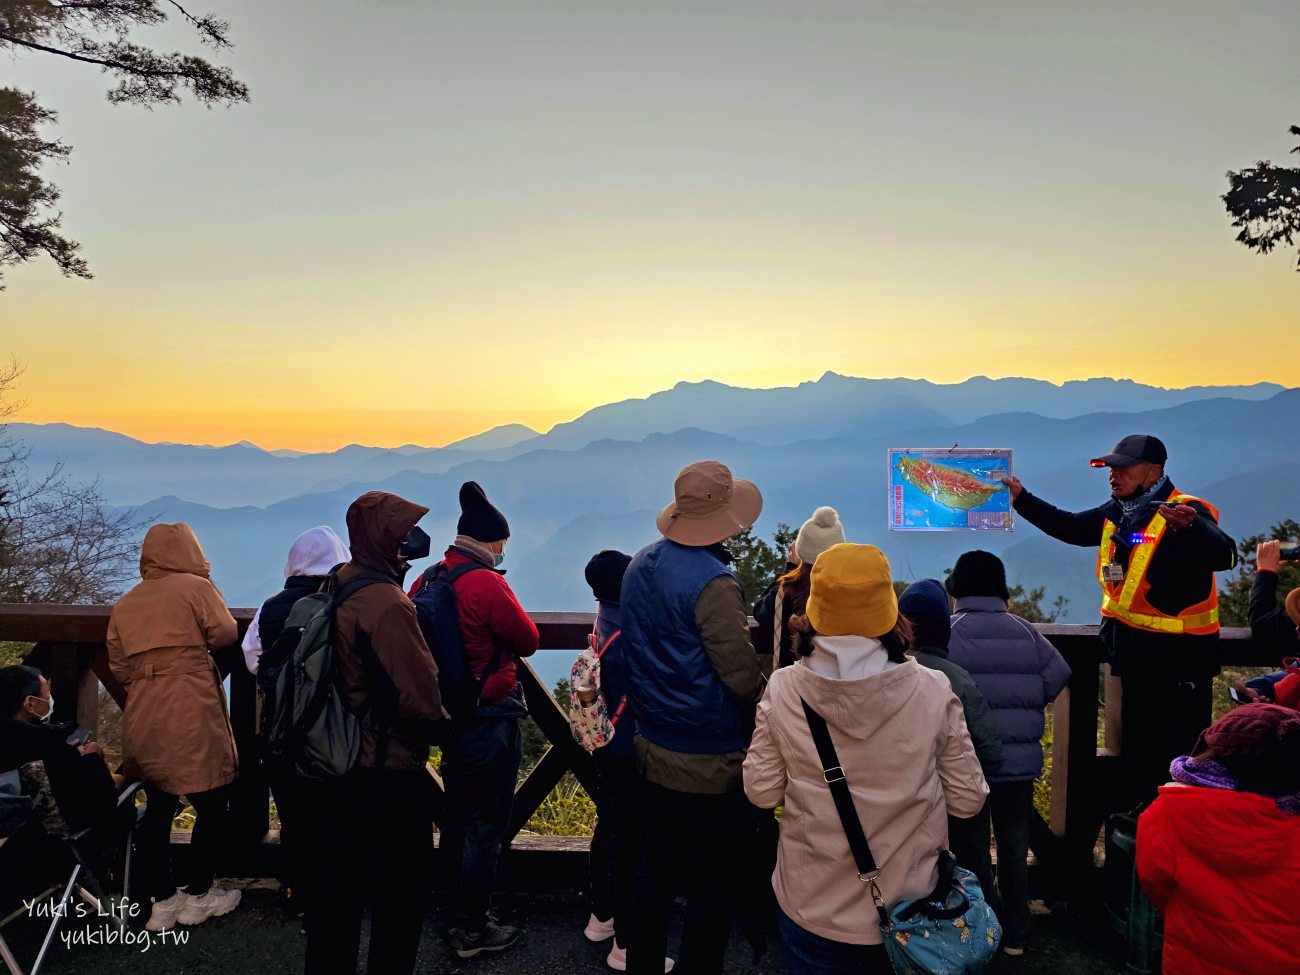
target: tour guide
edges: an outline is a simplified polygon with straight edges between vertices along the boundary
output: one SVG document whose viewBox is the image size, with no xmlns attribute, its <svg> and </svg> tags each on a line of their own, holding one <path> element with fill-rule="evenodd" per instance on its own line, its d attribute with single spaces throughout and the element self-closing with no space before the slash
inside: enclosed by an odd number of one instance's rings
<svg viewBox="0 0 1300 975">
<path fill-rule="evenodd" d="M 1168 451 L 1154 435 L 1133 435 L 1123 438 L 1108 455 L 1091 460 L 1092 467 L 1108 467 L 1112 498 L 1097 508 L 1072 514 L 1054 507 L 1023 489 L 1018 477 L 1005 478 L 1016 512 L 1046 533 L 1069 544 L 1098 547 L 1097 574 L 1102 591 L 1100 635 L 1108 651 L 1113 673 L 1122 679 L 1122 750 L 1131 778 L 1134 804 L 1149 801 L 1169 778 L 1169 763 L 1177 756 L 1189 753 L 1211 716 L 1212 677 L 1218 672 L 1217 645 L 1219 626 L 1215 572 L 1236 566 L 1235 543 L 1218 526 L 1218 511 L 1206 501 L 1177 491 L 1164 470 Z"/>
</svg>

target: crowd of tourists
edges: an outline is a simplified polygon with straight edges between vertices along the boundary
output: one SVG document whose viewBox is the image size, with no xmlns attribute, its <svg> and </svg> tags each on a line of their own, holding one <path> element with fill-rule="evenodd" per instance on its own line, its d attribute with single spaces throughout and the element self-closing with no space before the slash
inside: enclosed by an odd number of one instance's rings
<svg viewBox="0 0 1300 975">
<path fill-rule="evenodd" d="M 576 740 L 593 753 L 599 822 L 591 843 L 590 915 L 581 934 L 599 944 L 612 971 L 721 973 L 733 925 L 758 940 L 774 920 L 787 972 L 981 971 L 995 952 L 1020 956 L 1032 943 L 1027 861 L 1046 707 L 1070 682 L 1070 666 L 1035 627 L 1011 612 L 1007 569 L 994 553 L 966 551 L 945 578 L 900 585 L 879 547 L 851 542 L 835 508 L 819 506 L 797 532 L 776 580 L 748 607 L 725 543 L 760 518 L 761 491 L 714 460 L 684 467 L 656 523 L 660 538 L 634 554 L 600 550 L 585 568 L 598 607 L 589 647 L 574 665 L 570 715 Z M 138 896 L 148 904 L 148 931 L 198 923 L 236 909 L 241 894 L 215 883 L 230 833 L 230 790 L 242 767 L 263 766 L 281 821 L 281 880 L 305 926 L 307 973 L 355 973 L 364 914 L 370 912 L 368 971 L 413 971 L 434 874 L 434 781 L 425 768 L 435 747 L 446 801 L 436 861 L 454 913 L 447 944 L 460 959 L 511 948 L 520 933 L 493 913 L 492 899 L 521 761 L 520 719 L 528 714 L 516 664 L 539 649 L 539 633 L 500 569 L 511 534 L 508 520 L 475 481 L 461 486 L 456 534 L 439 559 L 408 586 L 410 562 L 430 556 L 424 506 L 385 492 L 363 493 L 346 511 L 347 544 L 326 526 L 308 529 L 288 549 L 284 588 L 263 603 L 241 643 L 262 704 L 260 754 L 237 754 L 215 651 L 238 636 L 195 534 L 185 524 L 151 526 L 141 547 L 141 581 L 114 606 L 106 644 L 113 675 L 125 686 L 122 777 L 145 783 L 147 810 L 135 834 Z M 1137 870 L 1144 889 L 1166 916 L 1166 972 L 1296 972 L 1295 949 L 1279 934 L 1300 875 L 1300 675 L 1295 666 L 1238 688 L 1243 704 L 1205 730 L 1219 621 L 1214 573 L 1234 566 L 1235 548 L 1209 502 L 1174 490 L 1159 440 L 1136 435 L 1092 463 L 1110 470 L 1111 498 L 1095 510 L 1063 512 L 1006 479 L 1017 512 L 1053 537 L 1097 549 L 1105 648 L 1123 690 L 1123 808 L 1139 808 Z M 33 667 L 0 668 L 0 769 L 42 759 L 64 814 L 79 823 L 112 814 L 117 786 L 98 748 L 51 727 L 50 683 Z M 1277 606 L 1277 551 L 1261 547 L 1252 618 L 1258 637 L 1294 659 L 1300 634 L 1300 594 Z M 184 802 L 194 809 L 194 834 L 183 863 L 170 863 L 171 821 Z M 684 897 L 680 942 L 670 951 L 670 920 Z"/>
</svg>

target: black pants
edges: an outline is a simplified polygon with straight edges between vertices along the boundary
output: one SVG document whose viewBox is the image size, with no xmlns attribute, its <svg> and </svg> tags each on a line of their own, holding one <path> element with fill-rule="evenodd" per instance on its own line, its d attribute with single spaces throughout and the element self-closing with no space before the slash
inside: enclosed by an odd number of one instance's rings
<svg viewBox="0 0 1300 975">
<path fill-rule="evenodd" d="M 432 855 L 433 784 L 426 769 L 396 770 L 357 768 L 340 779 L 326 783 L 326 847 L 315 854 L 323 859 L 330 884 L 313 900 L 307 919 L 306 975 L 355 975 L 364 909 L 370 907 L 371 921 L 367 971 L 373 975 L 408 975 L 414 968 L 428 897 Z"/>
<path fill-rule="evenodd" d="M 990 783 L 990 796 L 981 812 L 969 820 L 956 820 L 956 832 L 950 832 L 950 845 L 960 865 L 976 874 L 989 904 L 1004 927 L 1003 942 L 1008 945 L 1023 947 L 1028 941 L 1031 924 L 1028 902 L 1028 877 L 1027 862 L 1030 818 L 1033 814 L 1033 782 Z M 997 846 L 997 868 L 995 885 L 990 857 L 990 818 L 993 836 Z"/>
<path fill-rule="evenodd" d="M 667 930 L 674 899 L 679 891 L 685 893 L 688 903 L 678 962 L 679 968 L 694 975 L 714 975 L 721 972 L 728 939 L 737 904 L 746 831 L 751 815 L 744 793 L 738 790 L 722 795 L 687 794 L 666 789 L 643 780 L 640 788 L 645 840 L 632 896 L 627 971 L 633 975 L 662 975 L 667 946 Z"/>
<path fill-rule="evenodd" d="M 186 797 L 195 810 L 195 821 L 186 859 L 187 867 L 182 877 L 179 870 L 174 877 L 171 859 L 171 831 L 173 819 L 182 806 L 181 799 L 154 786 L 146 786 L 147 805 L 143 818 L 135 833 L 135 852 L 136 882 L 142 897 L 161 901 L 167 899 L 179 888 L 198 897 L 207 893 L 212 884 L 217 866 L 222 862 L 229 838 L 230 823 L 229 804 L 230 786 L 225 786 L 204 792 L 191 793 Z"/>
<path fill-rule="evenodd" d="M 1212 707 L 1212 677 L 1203 670 L 1182 671 L 1176 666 L 1156 670 L 1126 666 L 1122 676 L 1122 757 L 1128 781 L 1128 794 L 1122 808 L 1127 809 L 1155 798 L 1159 786 L 1170 781 L 1169 767 L 1174 758 L 1191 753 L 1201 731 L 1210 723 Z"/>
<path fill-rule="evenodd" d="M 321 888 L 323 875 L 321 869 L 325 859 L 322 854 L 328 849 L 326 831 L 329 818 L 326 808 L 329 799 L 325 784 L 307 779 L 299 775 L 286 763 L 269 762 L 267 766 L 269 782 L 280 822 L 279 881 L 290 892 L 294 906 L 304 913 L 310 909 L 312 896 Z"/>
<path fill-rule="evenodd" d="M 521 736 L 517 718 L 478 714 L 461 725 L 443 746 L 441 768 L 447 798 L 447 824 L 441 836 L 440 847 L 445 884 L 451 893 L 458 925 L 473 933 L 482 930 L 487 925 L 493 887 L 510 819 L 514 791 L 521 760 Z"/>
<path fill-rule="evenodd" d="M 634 757 L 611 755 L 606 748 L 595 751 L 593 758 L 599 783 L 597 798 L 598 821 L 590 845 L 590 878 L 592 913 L 603 922 L 614 918 L 616 938 L 621 947 L 627 944 L 633 885 L 642 850 L 641 821 L 638 812 L 638 776 Z"/>
<path fill-rule="evenodd" d="M 987 901 L 993 905 L 997 896 L 990 852 L 991 838 L 990 805 L 988 800 L 975 816 L 967 819 L 948 816 L 949 848 L 956 858 L 959 865 L 975 874 Z M 1003 916 L 995 910 L 1001 922 Z"/>
<path fill-rule="evenodd" d="M 783 969 L 785 975 L 894 975 L 894 970 L 883 944 L 863 945 L 842 943 L 827 939 L 803 929 L 779 908 L 777 914 L 778 928 L 782 943 Z"/>
</svg>

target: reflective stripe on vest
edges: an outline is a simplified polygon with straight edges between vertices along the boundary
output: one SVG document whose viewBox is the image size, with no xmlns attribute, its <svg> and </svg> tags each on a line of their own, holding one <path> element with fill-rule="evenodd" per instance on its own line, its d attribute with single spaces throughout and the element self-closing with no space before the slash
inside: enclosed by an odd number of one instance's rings
<svg viewBox="0 0 1300 975">
<path fill-rule="evenodd" d="M 1097 575 L 1102 588 L 1101 615 L 1121 620 L 1136 628 L 1160 633 L 1203 635 L 1217 632 L 1219 628 L 1217 586 L 1212 579 L 1210 596 L 1175 616 L 1166 616 L 1146 601 L 1146 594 L 1149 589 L 1146 579 L 1150 564 L 1169 524 L 1158 509 L 1143 533 L 1143 543 L 1134 546 L 1122 583 L 1108 583 L 1103 576 L 1103 568 L 1113 561 L 1115 549 L 1113 537 L 1117 527 L 1113 521 L 1105 520 L 1098 554 Z M 1218 516 L 1213 506 L 1194 496 L 1179 494 L 1170 496 L 1170 500 L 1183 505 L 1196 500 Z"/>
</svg>

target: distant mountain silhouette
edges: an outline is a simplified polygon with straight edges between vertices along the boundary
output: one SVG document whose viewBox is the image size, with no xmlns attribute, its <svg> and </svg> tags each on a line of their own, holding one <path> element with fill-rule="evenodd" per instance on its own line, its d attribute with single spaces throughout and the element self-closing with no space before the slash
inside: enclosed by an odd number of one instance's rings
<svg viewBox="0 0 1300 975">
<path fill-rule="evenodd" d="M 168 496 L 143 505 L 141 515 L 191 523 L 206 546 L 218 585 L 235 604 L 256 605 L 279 585 L 284 553 L 297 533 L 315 524 L 330 524 L 343 534 L 346 506 L 363 490 L 381 487 L 430 505 L 424 523 L 439 553 L 455 534 L 457 488 L 464 479 L 477 479 L 510 520 L 512 531 L 505 564 L 509 580 L 530 608 L 541 610 L 582 609 L 592 602 L 581 569 L 593 551 L 610 546 L 631 552 L 656 537 L 653 515 L 670 500 L 674 474 L 687 463 L 706 457 L 719 459 L 759 485 L 766 503 L 757 530 L 768 537 L 779 520 L 798 526 L 819 503 L 839 508 L 849 539 L 877 544 L 888 553 L 897 578 L 938 577 L 967 548 L 981 547 L 1006 555 L 1010 581 L 1047 587 L 1049 600 L 1062 593 L 1070 599 L 1066 619 L 1083 622 L 1097 617 L 1093 551 L 1060 544 L 1020 521 L 1015 532 L 898 534 L 886 528 L 886 449 L 891 446 L 962 444 L 1012 447 L 1016 471 L 1029 489 L 1057 505 L 1075 511 L 1102 503 L 1108 494 L 1105 475 L 1086 463 L 1128 432 L 1153 432 L 1164 439 L 1170 450 L 1169 471 L 1179 488 L 1203 495 L 1222 508 L 1224 527 L 1237 538 L 1261 531 L 1294 511 L 1300 463 L 1300 390 L 1286 390 L 1263 402 L 1220 398 L 1138 413 L 1100 413 L 1060 420 L 1020 412 L 987 416 L 963 423 L 894 430 L 868 422 L 862 435 L 807 438 L 778 447 L 691 427 L 638 439 L 601 439 L 567 451 L 544 446 L 513 455 L 480 454 L 440 471 L 407 470 L 341 484 L 260 507 L 220 508 Z"/>
<path fill-rule="evenodd" d="M 1041 380 L 973 378 L 962 383 L 943 385 L 915 379 L 861 379 L 828 372 L 815 382 L 774 389 L 745 389 L 711 381 L 683 383 L 643 399 L 633 399 L 598 407 L 567 423 L 559 424 L 543 437 L 526 444 L 574 448 L 601 438 L 635 439 L 692 425 L 771 445 L 802 439 L 813 433 L 820 436 L 859 436 L 882 426 L 898 429 L 961 423 L 990 413 L 1029 412 L 1060 419 L 1100 411 L 1136 412 L 1221 396 L 1255 400 L 1267 399 L 1284 388 L 1275 384 L 1234 387 L 1194 387 L 1177 391 L 1142 385 L 1128 380 L 1096 379 L 1055 385 Z"/>
<path fill-rule="evenodd" d="M 495 427 L 482 433 L 447 444 L 442 450 L 484 451 L 507 448 L 539 436 L 538 432 L 521 423 L 513 423 Z"/>
<path fill-rule="evenodd" d="M 476 459 L 504 460 L 541 449 L 575 450 L 602 439 L 636 442 L 693 426 L 768 447 L 812 439 L 878 440 L 884 430 L 894 446 L 949 444 L 960 437 L 966 446 L 1021 431 L 1033 443 L 1050 446 L 1047 419 L 1080 418 L 1079 433 L 1089 429 L 1114 441 L 1110 422 L 1098 414 L 1145 412 L 1229 397 L 1240 404 L 1265 400 L 1282 390 L 1276 385 L 1163 389 L 1123 380 L 1097 379 L 1054 385 L 1040 380 L 975 378 L 950 386 L 912 379 L 859 379 L 828 372 L 816 381 L 777 389 L 744 389 L 715 382 L 683 383 L 652 396 L 598 407 L 541 435 L 514 423 L 438 448 L 410 445 L 389 449 L 352 445 L 330 452 L 265 451 L 247 442 L 226 446 L 149 444 L 108 431 L 57 424 L 12 424 L 12 432 L 32 446 L 38 466 L 62 461 L 71 476 L 84 480 L 99 478 L 107 496 L 117 504 L 136 504 L 164 494 L 216 506 L 266 505 L 307 493 L 325 492 L 348 484 L 376 482 L 408 470 L 435 475 Z M 1213 420 L 1217 407 L 1207 407 L 1205 415 Z M 1007 419 L 1005 414 L 1027 414 L 1019 419 Z M 981 416 L 989 422 L 972 427 Z"/>
</svg>

